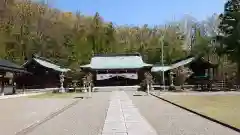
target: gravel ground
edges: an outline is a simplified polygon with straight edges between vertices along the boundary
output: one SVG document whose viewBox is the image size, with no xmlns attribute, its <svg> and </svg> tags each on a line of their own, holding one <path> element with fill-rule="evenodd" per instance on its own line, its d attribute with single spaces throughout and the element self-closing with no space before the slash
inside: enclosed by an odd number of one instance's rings
<svg viewBox="0 0 240 135">
<path fill-rule="evenodd" d="M 38 121 L 43 119 L 52 113 L 75 101 L 77 99 L 34 99 L 26 97 L 19 97 L 21 98 L 8 99 L 0 100 L 0 109 L 1 113 L 0 118 L 0 134 L 3 135 L 13 135 L 21 130 Z"/>
<path fill-rule="evenodd" d="M 133 92 L 127 92 L 129 96 L 132 100 L 135 105 L 137 106 L 141 113 L 149 122 L 155 129 L 159 135 L 238 135 L 240 134 L 230 129 L 205 119 L 182 109 L 165 102 L 152 96 L 133 96 Z M 143 93 L 143 95 L 147 95 L 145 94 Z"/>
<path fill-rule="evenodd" d="M 31 132 L 27 133 L 30 135 L 98 135 L 101 131 L 102 130 L 105 119 L 107 113 L 107 109 L 109 105 L 109 96 L 110 92 L 95 92 L 97 93 L 93 93 L 93 97 L 79 101 L 78 103 L 52 119 L 41 125 L 40 125 Z"/>
</svg>

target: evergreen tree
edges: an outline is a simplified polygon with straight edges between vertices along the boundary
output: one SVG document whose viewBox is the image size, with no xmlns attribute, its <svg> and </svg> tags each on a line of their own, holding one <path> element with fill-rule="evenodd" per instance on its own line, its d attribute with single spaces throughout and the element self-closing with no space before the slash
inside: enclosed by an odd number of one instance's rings
<svg viewBox="0 0 240 135">
<path fill-rule="evenodd" d="M 226 2 L 224 9 L 224 14 L 223 12 L 220 16 L 221 21 L 219 26 L 220 32 L 218 36 L 217 35 L 217 40 L 221 43 L 220 47 L 218 49 L 219 54 L 227 54 L 232 61 L 237 63 L 239 76 L 240 78 L 240 56 L 239 58 L 240 50 L 240 0 L 230 0 Z"/>
</svg>

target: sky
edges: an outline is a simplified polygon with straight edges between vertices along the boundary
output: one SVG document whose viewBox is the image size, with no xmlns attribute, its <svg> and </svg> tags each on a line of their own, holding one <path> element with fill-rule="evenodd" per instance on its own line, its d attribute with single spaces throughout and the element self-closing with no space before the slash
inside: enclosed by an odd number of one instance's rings
<svg viewBox="0 0 240 135">
<path fill-rule="evenodd" d="M 220 13 L 223 11 L 223 7 L 226 0 L 48 0 L 50 5 L 51 6 L 67 12 L 74 12 L 79 11 L 85 15 L 94 15 L 95 12 L 99 12 L 101 17 L 103 17 L 105 21 L 111 21 L 117 25 L 141 25 L 145 24 L 152 25 L 160 25 L 169 22 L 181 19 L 184 15 L 190 15 L 194 17 L 199 20 L 203 20 L 215 13 Z"/>
</svg>

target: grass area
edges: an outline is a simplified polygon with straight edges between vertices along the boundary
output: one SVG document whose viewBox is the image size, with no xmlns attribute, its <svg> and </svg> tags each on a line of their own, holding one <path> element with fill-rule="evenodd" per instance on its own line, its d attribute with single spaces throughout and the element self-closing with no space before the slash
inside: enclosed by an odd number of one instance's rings
<svg viewBox="0 0 240 135">
<path fill-rule="evenodd" d="M 73 98 L 77 93 L 72 92 L 74 93 L 56 93 L 48 92 L 46 93 L 37 95 L 29 96 L 29 98 Z"/>
<path fill-rule="evenodd" d="M 231 125 L 235 127 L 240 128 L 240 114 L 239 116 L 240 110 L 240 104 L 239 106 L 240 100 L 240 95 L 198 95 L 200 96 L 192 95 L 166 95 L 162 97 L 177 104 L 178 104 L 195 111 L 199 113 L 203 114 L 220 121 Z"/>
</svg>

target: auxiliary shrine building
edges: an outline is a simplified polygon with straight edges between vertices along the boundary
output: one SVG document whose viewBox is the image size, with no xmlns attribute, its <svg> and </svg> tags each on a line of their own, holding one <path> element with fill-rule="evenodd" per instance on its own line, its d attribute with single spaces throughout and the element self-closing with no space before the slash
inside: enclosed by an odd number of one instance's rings
<svg viewBox="0 0 240 135">
<path fill-rule="evenodd" d="M 141 55 L 137 53 L 135 54 L 124 54 L 104 55 L 97 55 L 93 56 L 89 64 L 81 66 L 80 66 L 83 72 L 88 73 L 92 73 L 93 77 L 93 81 L 95 86 L 123 86 L 134 85 L 138 85 L 145 79 L 144 74 L 144 73 L 149 72 L 151 72 L 152 64 L 148 64 L 143 61 Z"/>
<path fill-rule="evenodd" d="M 22 88 L 23 86 L 28 89 L 32 89 L 51 88 L 56 88 L 60 87 L 60 75 L 69 71 L 71 70 L 69 69 L 67 69 L 55 64 L 51 61 L 45 58 L 35 55 L 33 55 L 32 58 L 28 59 L 28 61 L 21 66 L 24 67 L 29 74 L 22 74 L 18 76 L 15 77 L 15 78 L 17 85 L 18 88 Z"/>
</svg>

